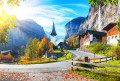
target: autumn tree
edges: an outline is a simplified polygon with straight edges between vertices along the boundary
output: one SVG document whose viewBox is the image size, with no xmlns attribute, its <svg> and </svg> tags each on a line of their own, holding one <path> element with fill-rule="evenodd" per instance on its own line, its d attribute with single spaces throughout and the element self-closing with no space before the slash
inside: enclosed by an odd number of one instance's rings
<svg viewBox="0 0 120 81">
<path fill-rule="evenodd" d="M 9 8 L 13 8 L 15 6 L 20 6 L 20 1 L 25 1 L 23 0 L 0 0 L 0 5 L 1 9 L 0 13 L 1 11 L 0 20 L 0 44 L 1 42 L 3 46 L 3 44 L 7 45 L 7 40 L 6 42 L 7 38 L 8 40 L 7 33 L 9 33 L 10 29 L 9 31 L 10 27 L 11 26 L 15 27 L 16 26 L 14 22 L 14 21 L 16 18 L 16 16 L 14 15 L 10 15 L 4 10 L 1 8 L 5 6 L 5 4 L 9 5 L 8 9 Z"/>
<path fill-rule="evenodd" d="M 49 50 L 48 47 L 49 49 L 49 44 L 48 46 L 49 42 L 48 37 L 45 35 L 43 39 L 41 41 L 40 46 L 39 44 L 40 48 L 44 49 L 42 51 L 44 55 L 45 53 L 45 52 Z"/>
<path fill-rule="evenodd" d="M 52 41 L 50 41 L 49 44 L 49 52 L 53 52 L 53 45 L 54 45 Z"/>
<path fill-rule="evenodd" d="M 78 47 L 78 43 L 74 43 L 73 46 L 74 49 Z"/>
<path fill-rule="evenodd" d="M 32 39 L 33 38 L 29 39 L 29 40 L 26 46 L 25 52 L 25 56 L 28 57 L 32 58 L 32 57 L 36 58 L 37 57 L 42 57 L 42 55 L 44 55 L 46 51 L 51 52 L 53 49 L 53 43 L 50 41 L 49 41 L 47 36 L 45 35 L 43 39 L 40 41 L 40 40 L 36 38 Z"/>
</svg>

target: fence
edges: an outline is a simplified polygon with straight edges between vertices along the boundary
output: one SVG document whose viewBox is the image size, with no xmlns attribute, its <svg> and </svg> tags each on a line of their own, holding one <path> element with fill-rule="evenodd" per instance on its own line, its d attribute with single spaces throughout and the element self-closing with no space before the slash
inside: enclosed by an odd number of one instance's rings
<svg viewBox="0 0 120 81">
<path fill-rule="evenodd" d="M 93 63 L 96 63 L 107 62 L 111 60 L 113 60 L 114 56 L 107 56 L 109 57 L 105 57 L 92 59 L 89 58 L 88 61 L 83 60 L 83 61 L 88 62 L 93 61 L 91 60 L 95 61 L 93 60 L 97 60 L 99 61 Z"/>
<path fill-rule="evenodd" d="M 73 60 L 72 58 L 71 65 L 71 70 L 73 70 L 73 68 L 80 68 L 86 70 L 94 71 L 106 73 L 117 74 L 119 74 L 120 76 L 120 73 L 116 72 L 105 71 L 101 70 L 94 69 L 94 66 L 102 66 L 111 67 L 120 68 L 120 66 L 112 65 L 108 65 L 95 63 L 86 62 L 74 61 Z M 81 67 L 73 65 L 74 62 L 80 64 L 83 64 L 92 66 L 92 68 L 89 68 Z"/>
</svg>

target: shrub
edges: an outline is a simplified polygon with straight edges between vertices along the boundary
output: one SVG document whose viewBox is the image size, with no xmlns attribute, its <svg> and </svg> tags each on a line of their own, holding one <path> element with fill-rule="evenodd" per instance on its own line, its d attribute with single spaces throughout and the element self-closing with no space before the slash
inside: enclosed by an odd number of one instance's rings
<svg viewBox="0 0 120 81">
<path fill-rule="evenodd" d="M 115 55 L 116 59 L 116 60 L 120 60 L 120 46 L 117 46 L 113 48 L 112 51 L 113 55 Z"/>
<path fill-rule="evenodd" d="M 95 44 L 95 53 L 98 54 L 104 54 L 105 56 L 105 53 L 107 57 L 107 55 L 111 56 L 111 50 L 112 46 L 108 44 L 106 44 L 99 42 L 95 42 L 97 43 L 93 43 L 91 45 L 87 45 L 86 48 L 87 48 L 92 52 L 94 53 L 94 44 Z"/>
</svg>

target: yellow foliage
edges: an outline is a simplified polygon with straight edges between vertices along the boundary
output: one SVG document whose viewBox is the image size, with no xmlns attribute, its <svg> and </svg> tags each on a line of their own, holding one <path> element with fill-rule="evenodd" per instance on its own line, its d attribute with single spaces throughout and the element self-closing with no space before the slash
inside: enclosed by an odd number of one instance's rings
<svg viewBox="0 0 120 81">
<path fill-rule="evenodd" d="M 10 50 L 8 56 L 11 56 Z"/>
</svg>

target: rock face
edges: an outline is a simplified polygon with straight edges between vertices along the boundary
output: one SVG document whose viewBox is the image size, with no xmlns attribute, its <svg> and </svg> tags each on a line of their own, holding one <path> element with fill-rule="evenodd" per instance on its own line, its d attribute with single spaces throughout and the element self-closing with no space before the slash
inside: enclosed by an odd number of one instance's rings
<svg viewBox="0 0 120 81">
<path fill-rule="evenodd" d="M 7 42 L 8 42 L 8 44 L 6 48 L 5 46 L 0 48 L 3 50 L 10 50 L 17 51 L 22 45 L 26 46 L 27 42 L 30 38 L 41 38 L 39 37 L 43 38 L 45 34 L 43 27 L 42 27 L 39 25 L 33 20 L 18 20 L 14 21 L 16 22 L 16 27 L 10 27 L 10 31 L 8 35 L 8 39 L 9 38 Z"/>
<path fill-rule="evenodd" d="M 77 30 L 79 31 L 77 33 L 79 34 L 80 32 L 80 34 L 86 31 L 87 29 L 92 30 L 93 30 L 93 28 L 97 30 L 97 31 L 101 31 L 105 26 L 112 22 L 117 22 L 119 17 L 118 14 L 120 15 L 120 6 L 117 5 L 117 4 L 113 6 L 110 4 L 106 4 L 105 2 L 105 6 L 101 7 L 100 11 L 101 11 L 100 15 L 102 16 L 100 16 L 101 20 L 101 25 L 99 28 L 99 23 L 98 19 L 99 15 L 99 6 L 95 5 L 97 6 L 91 6 L 87 17 L 85 18 L 84 22 L 81 23 L 79 28 Z M 73 32 L 75 31 L 70 29 L 74 28 L 73 29 L 76 27 L 74 26 L 72 27 L 67 29 L 66 27 L 66 37 L 67 39 L 70 35 L 71 37 L 71 33 L 72 31 L 72 35 L 76 33 L 77 32 Z M 120 0 L 118 4 L 120 5 Z"/>
<path fill-rule="evenodd" d="M 81 30 L 86 30 L 87 28 L 92 30 L 94 28 L 98 31 L 100 31 L 107 25 L 111 22 L 117 22 L 117 21 L 119 17 L 118 16 L 118 12 L 119 10 L 118 9 L 120 9 L 120 8 L 117 7 L 119 6 L 117 5 L 112 6 L 109 4 L 105 4 L 105 6 L 101 7 L 100 11 L 101 11 L 100 15 L 102 16 L 100 16 L 101 20 L 101 25 L 99 28 L 99 23 L 98 19 L 99 15 L 99 6 L 91 6 L 90 11 L 89 9 L 89 13 L 84 22 L 80 25 L 79 32 L 81 32 Z"/>
<path fill-rule="evenodd" d="M 66 34 L 65 38 L 67 39 L 68 38 L 76 33 L 77 33 L 81 23 L 83 22 L 85 18 L 83 17 L 79 17 L 77 18 L 76 18 L 72 20 L 65 25 L 66 30 Z"/>
</svg>

